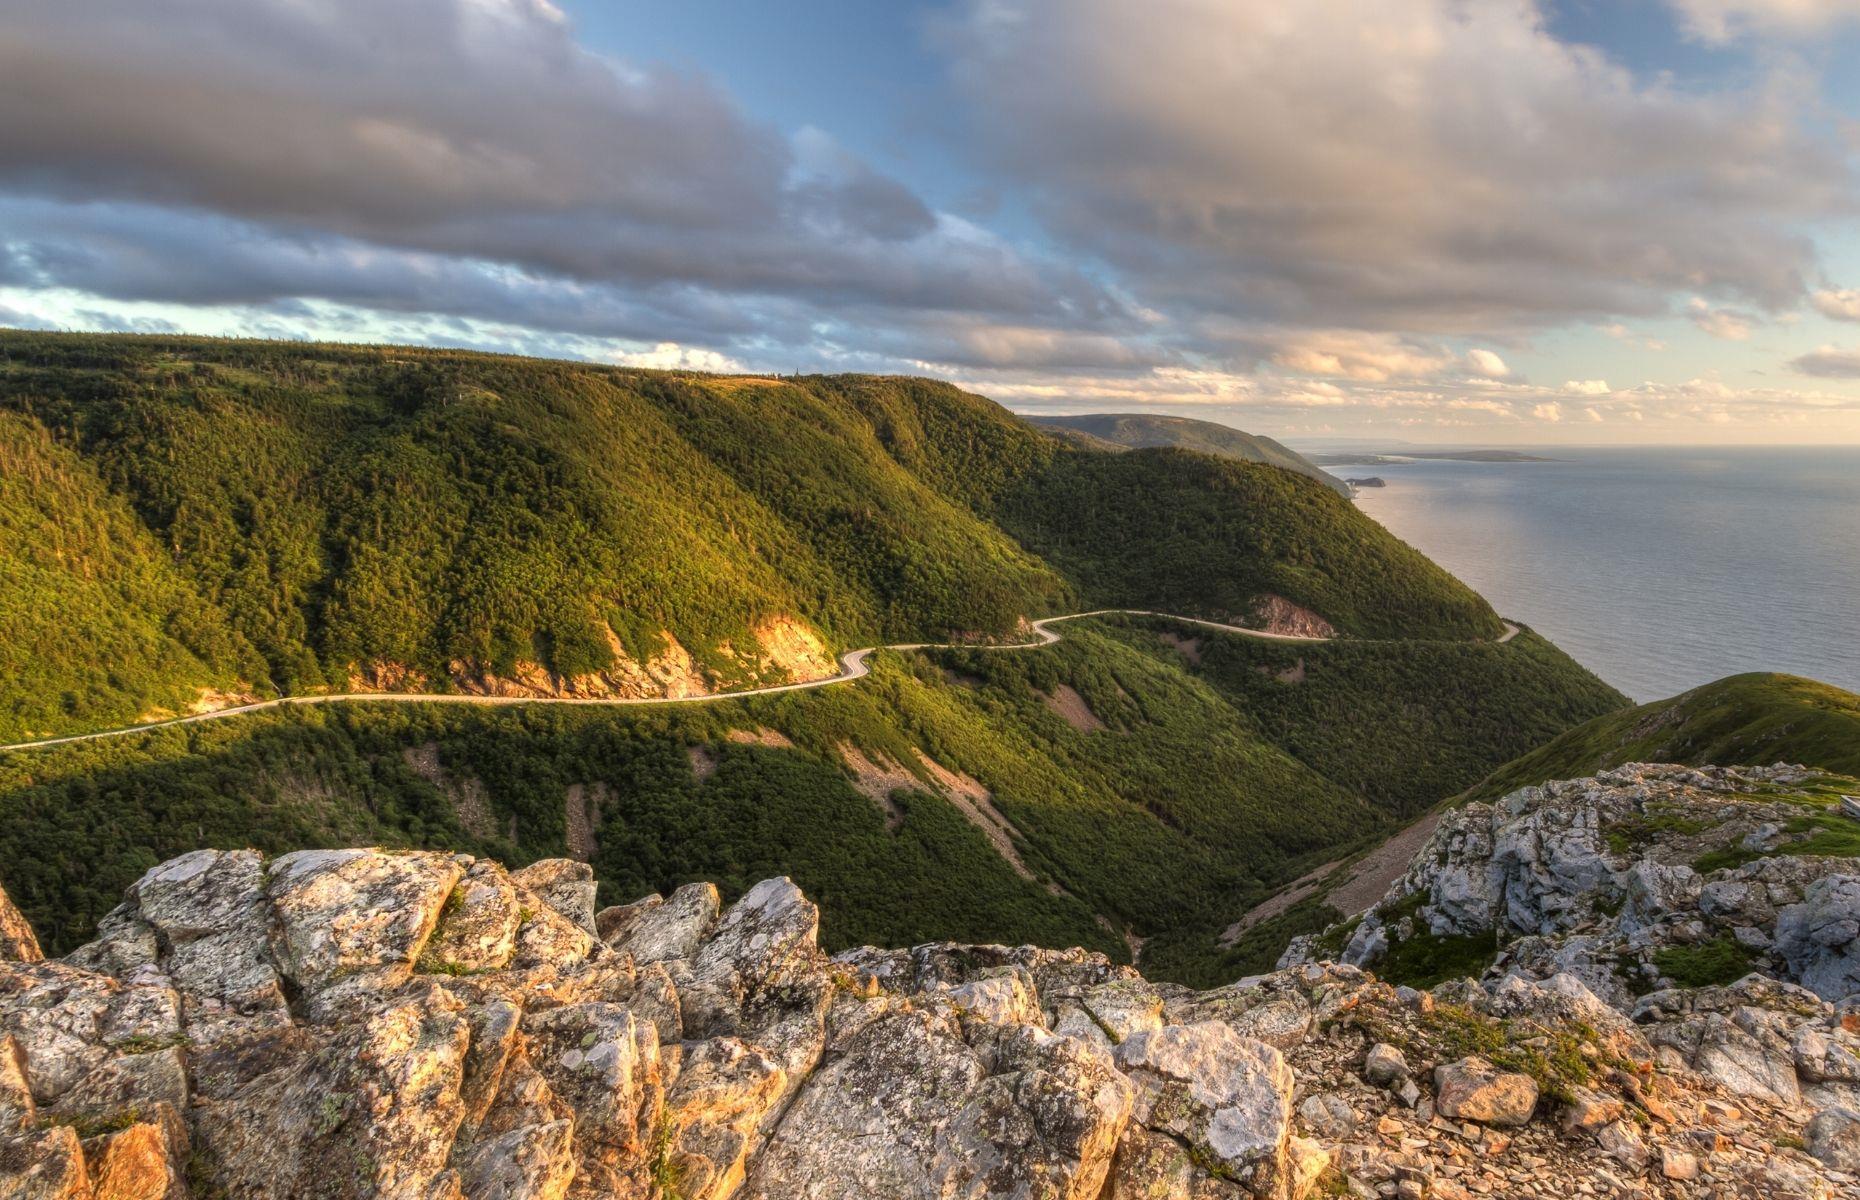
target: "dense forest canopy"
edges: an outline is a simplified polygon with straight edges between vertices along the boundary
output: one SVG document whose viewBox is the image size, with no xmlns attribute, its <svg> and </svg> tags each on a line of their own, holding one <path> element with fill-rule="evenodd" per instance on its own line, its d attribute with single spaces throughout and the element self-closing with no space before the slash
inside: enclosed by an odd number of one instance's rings
<svg viewBox="0 0 1860 1200">
<path fill-rule="evenodd" d="M 573 677 L 652 657 L 674 640 L 722 687 L 751 680 L 761 622 L 792 617 L 835 648 L 966 635 L 1008 636 L 1022 617 L 1117 604 L 1245 621 L 1268 592 L 1319 613 L 1346 636 L 1478 639 L 1500 629 L 1484 601 L 1326 488 L 1292 472 L 1167 449 L 1105 454 L 1062 443 L 982 398 L 927 379 L 851 376 L 776 379 L 643 371 L 445 351 L 197 339 L 0 332 L 0 561 L 1 740 L 117 725 L 184 708 L 206 688 L 263 694 L 345 690 L 358 672 L 387 670 L 400 686 L 447 687 L 463 667 L 506 676 L 524 664 Z"/>
</svg>

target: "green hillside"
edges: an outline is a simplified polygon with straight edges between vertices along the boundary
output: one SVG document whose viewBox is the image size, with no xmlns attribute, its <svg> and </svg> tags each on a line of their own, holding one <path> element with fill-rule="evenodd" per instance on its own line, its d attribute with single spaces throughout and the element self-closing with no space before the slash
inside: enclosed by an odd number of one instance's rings
<svg viewBox="0 0 1860 1200">
<path fill-rule="evenodd" d="M 1467 799 L 1486 799 L 1552 779 L 1581 777 L 1628 762 L 1673 762 L 1694 765 L 1766 765 L 1780 762 L 1797 763 L 1845 775 L 1860 775 L 1860 696 L 1808 679 L 1783 674 L 1753 673 L 1728 677 L 1665 700 L 1606 714 L 1580 725 L 1496 770 L 1467 793 Z"/>
<path fill-rule="evenodd" d="M 170 338 L 0 332 L 0 410 L 8 449 L 57 486 L 0 489 L 0 561 L 33 564 L 8 576 L 0 610 L 20 625 L 31 666 L 0 676 L 0 741 L 117 725 L 186 707 L 206 689 L 293 693 L 351 689 L 360 681 L 445 690 L 484 676 L 574 682 L 688 650 L 691 666 L 719 688 L 786 676 L 768 630 L 794 624 L 831 647 L 1011 632 L 1020 618 L 1112 603 L 1244 621 L 1266 591 L 1318 612 L 1346 636 L 1464 638 L 1491 637 L 1500 625 L 1484 601 L 1325 488 L 1283 472 L 1176 451 L 1091 452 L 1043 434 L 989 401 L 928 380 L 868 377 L 753 378 L 642 371 L 444 351 Z"/>
<path fill-rule="evenodd" d="M 423 845 L 462 848 L 519 863 L 580 849 L 594 864 L 606 903 L 709 878 L 733 894 L 766 876 L 788 873 L 821 900 L 829 944 L 907 944 L 933 938 L 1095 946 L 1124 958 L 1127 933 L 1148 940 L 1145 963 L 1165 976 L 1204 982 L 1232 976 L 1217 932 L 1271 890 L 1317 863 L 1383 836 L 1435 789 L 1460 790 L 1535 737 L 1619 702 L 1547 643 L 1475 646 L 1419 642 L 1388 672 L 1368 665 L 1369 644 L 1305 647 L 1305 682 L 1245 681 L 1256 640 L 1210 632 L 1197 635 L 1198 667 L 1183 655 L 1180 623 L 1106 617 L 1066 624 L 1064 641 L 1038 650 L 884 653 L 858 684 L 698 705 L 619 709 L 346 704 L 281 710 L 0 757 L 0 880 L 56 950 L 73 946 L 148 866 L 197 846 Z M 1349 705 L 1354 688 L 1401 689 L 1373 706 Z M 1024 875 L 982 828 L 997 819 Z M 1488 724 L 1465 722 L 1473 696 L 1492 706 Z"/>
<path fill-rule="evenodd" d="M 1026 417 L 1029 422 L 1073 439 L 1079 444 L 1101 448 L 1178 448 L 1220 457 L 1275 466 L 1314 478 L 1345 496 L 1350 492 L 1349 486 L 1302 455 L 1271 438 L 1248 433 L 1220 423 L 1175 416 L 1148 414 L 1084 414 L 1070 416 Z"/>
<path fill-rule="evenodd" d="M 65 728 L 125 715 L 124 700 L 133 699 L 146 715 L 183 709 L 198 697 L 200 687 L 233 687 L 241 673 L 260 668 L 248 644 L 227 630 L 224 617 L 203 601 L 121 496 L 113 495 L 89 462 L 54 440 L 42 426 L 15 413 L 0 411 L 0 676 L 7 704 L 0 711 L 0 730 Z"/>
</svg>

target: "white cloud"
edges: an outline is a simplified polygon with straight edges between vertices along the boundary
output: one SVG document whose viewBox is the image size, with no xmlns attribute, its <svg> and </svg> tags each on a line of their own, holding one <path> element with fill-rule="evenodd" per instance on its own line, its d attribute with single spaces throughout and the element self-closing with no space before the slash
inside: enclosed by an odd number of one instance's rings
<svg viewBox="0 0 1860 1200">
<path fill-rule="evenodd" d="M 1539 420 L 1555 423 L 1562 420 L 1562 410 L 1560 404 L 1553 402 L 1546 402 L 1535 405 L 1531 410 L 1531 416 Z"/>
<path fill-rule="evenodd" d="M 1757 319 L 1752 314 L 1728 308 L 1716 308 L 1702 298 L 1693 298 L 1686 311 L 1692 322 L 1709 335 L 1722 340 L 1741 341 L 1747 340 Z"/>
<path fill-rule="evenodd" d="M 1722 43 L 1739 36 L 1754 34 L 1800 37 L 1817 33 L 1843 22 L 1860 20 L 1860 0 L 1667 0 L 1679 16 L 1682 27 L 1692 36 L 1709 42 Z"/>
<path fill-rule="evenodd" d="M 1860 322 L 1860 290 L 1850 289 L 1822 289 L 1813 294 L 1811 301 L 1815 309 L 1827 318 L 1835 320 Z"/>
<path fill-rule="evenodd" d="M 1469 351 L 1466 357 L 1469 366 L 1475 374 L 1485 378 L 1500 379 L 1509 376 L 1511 370 L 1500 356 L 1489 350 L 1476 348 Z"/>
<path fill-rule="evenodd" d="M 1465 338 L 1664 310 L 1679 289 L 1767 309 L 1800 302 L 1815 253 L 1799 224 L 1843 210 L 1854 184 L 1842 150 L 1802 120 L 1800 91 L 1781 73 L 1746 92 L 1712 94 L 1644 82 L 1594 49 L 1558 42 L 1531 0 L 1307 0 L 1285 5 L 1221 0 L 966 0 L 942 30 L 957 82 L 975 114 L 973 144 L 1033 195 L 1037 212 L 1063 244 L 1111 263 L 1153 304 L 1170 312 L 1220 312 L 1280 325 L 1336 325 Z"/>
<path fill-rule="evenodd" d="M 1605 380 L 1574 380 L 1565 382 L 1562 389 L 1567 393 L 1584 396 L 1600 396 L 1609 394 L 1612 389 Z"/>
<path fill-rule="evenodd" d="M 640 368 L 697 371 L 720 373 L 745 373 L 745 367 L 740 361 L 707 349 L 682 345 L 674 342 L 662 342 L 647 350 L 637 351 L 618 351 L 608 354 L 608 360 L 618 365 Z"/>
<path fill-rule="evenodd" d="M 1390 334 L 1331 331 L 1292 336 L 1271 352 L 1271 361 L 1280 367 L 1305 374 L 1340 377 L 1367 382 L 1385 382 L 1392 379 L 1412 379 L 1432 376 L 1453 365 L 1453 358 L 1442 350 L 1428 350 Z"/>
</svg>

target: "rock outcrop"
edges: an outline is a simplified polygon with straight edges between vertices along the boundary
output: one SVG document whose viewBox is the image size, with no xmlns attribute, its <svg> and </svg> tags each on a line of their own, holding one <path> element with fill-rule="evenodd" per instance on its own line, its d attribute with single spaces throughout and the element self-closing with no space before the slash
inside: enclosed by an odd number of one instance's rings
<svg viewBox="0 0 1860 1200">
<path fill-rule="evenodd" d="M 1323 938 L 1297 942 L 1281 964 L 1325 957 L 1372 968 L 1404 944 L 1458 938 L 1489 942 L 1491 973 L 1538 978 L 1573 973 L 1609 1003 L 1627 1011 L 1639 994 L 1717 973 L 1725 983 L 1748 970 L 1801 984 L 1830 1002 L 1860 991 L 1860 859 L 1839 853 L 1848 845 L 1860 850 L 1860 822 L 1842 808 L 1840 791 L 1856 785 L 1797 767 L 1713 768 L 1632 764 L 1590 778 L 1552 782 L 1446 812 L 1404 876 L 1359 920 Z"/>
<path fill-rule="evenodd" d="M 408 1200 L 953 1200 L 1296 1200 L 1315 1195 L 1418 1197 L 1628 1195 L 1825 1197 L 1853 1187 L 1860 1132 L 1860 1045 L 1844 1008 L 1785 983 L 1655 993 L 1629 1019 L 1568 974 L 1400 990 L 1351 965 L 1307 964 L 1204 991 L 1154 982 L 1093 952 L 944 944 L 823 953 L 815 906 L 787 879 L 765 880 L 727 906 L 708 884 L 596 912 L 586 866 L 553 860 L 510 872 L 494 862 L 441 853 L 331 849 L 264 858 L 254 851 L 199 851 L 150 870 L 100 926 L 96 940 L 61 961 L 0 961 L 0 1195 L 88 1200 L 327 1197 Z"/>
</svg>

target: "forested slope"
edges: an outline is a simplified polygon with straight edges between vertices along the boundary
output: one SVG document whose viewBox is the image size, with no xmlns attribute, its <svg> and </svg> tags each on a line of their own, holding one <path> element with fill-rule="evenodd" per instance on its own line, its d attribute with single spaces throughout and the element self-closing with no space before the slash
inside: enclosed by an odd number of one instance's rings
<svg viewBox="0 0 1860 1200">
<path fill-rule="evenodd" d="M 612 692 L 635 686 L 713 690 L 823 670 L 829 648 L 1011 632 L 1020 618 L 1110 603 L 1245 620 L 1265 591 L 1317 612 L 1345 635 L 1468 638 L 1492 636 L 1499 623 L 1481 599 L 1325 488 L 1287 472 L 1177 452 L 1095 453 L 1064 445 L 982 398 L 927 380 L 857 376 L 774 379 L 641 371 L 443 351 L 188 339 L 0 332 L 0 408 L 10 439 L 62 478 L 57 525 L 96 530 L 114 522 L 109 555 L 45 553 L 41 501 L 9 493 L 0 554 L 38 567 L 7 582 L 0 611 L 24 611 L 63 633 L 62 653 L 38 655 L 39 671 L 0 678 L 0 740 L 110 726 L 188 707 L 207 688 L 293 693 L 363 687 Z"/>
<path fill-rule="evenodd" d="M 1067 624 L 1064 642 L 1032 651 L 881 654 L 858 685 L 689 706 L 618 709 L 373 705 L 294 709 L 0 757 L 0 881 L 60 946 L 74 943 L 148 865 L 200 845 L 279 850 L 346 843 L 455 847 L 521 862 L 578 851 L 591 859 L 607 897 L 628 897 L 702 878 L 735 890 L 773 874 L 790 874 L 813 894 L 833 896 L 828 941 L 900 944 L 945 937 L 1092 945 L 1124 957 L 1128 935 L 1153 940 L 1151 962 L 1169 977 L 1210 980 L 1226 969 L 1218 931 L 1286 879 L 1393 829 L 1429 788 L 1459 791 L 1532 736 L 1535 706 L 1587 716 L 1615 702 L 1543 643 L 1520 669 L 1495 648 L 1421 642 L 1410 665 L 1381 675 L 1341 645 L 1317 647 L 1303 685 L 1268 679 L 1257 694 L 1235 679 L 1250 639 L 1208 632 L 1195 639 L 1201 667 L 1184 657 L 1179 626 L 1107 617 Z M 1521 728 L 1501 738 L 1461 719 L 1482 695 Z M 1348 702 L 1355 686 L 1405 689 L 1359 709 Z"/>
<path fill-rule="evenodd" d="M 1846 775 L 1860 775 L 1860 696 L 1817 681 L 1784 674 L 1751 673 L 1726 677 L 1668 699 L 1609 713 L 1570 729 L 1498 769 L 1468 792 L 1467 799 L 1488 799 L 1549 780 L 1583 777 L 1630 762 L 1725 766 L 1793 763 Z"/>
</svg>

